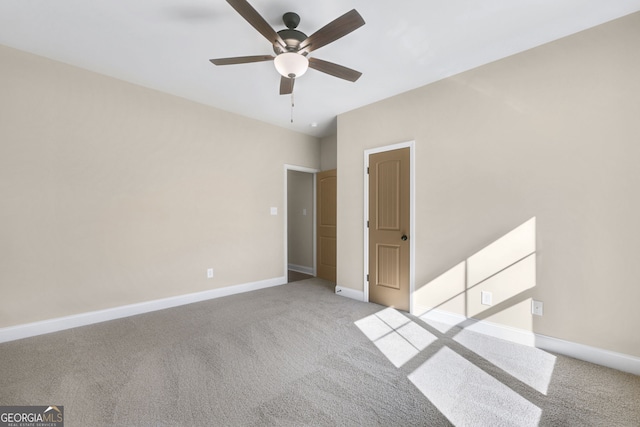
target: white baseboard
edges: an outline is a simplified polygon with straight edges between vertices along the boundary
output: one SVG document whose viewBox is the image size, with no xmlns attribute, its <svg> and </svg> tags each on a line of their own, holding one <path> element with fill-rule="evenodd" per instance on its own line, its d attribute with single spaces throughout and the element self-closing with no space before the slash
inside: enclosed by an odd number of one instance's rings
<svg viewBox="0 0 640 427">
<path fill-rule="evenodd" d="M 611 368 L 630 373 L 640 376 L 640 358 L 620 353 L 610 351 L 582 344 L 571 342 L 556 338 L 538 334 L 536 334 L 535 346 L 542 349 Z"/>
<path fill-rule="evenodd" d="M 335 292 L 336 294 L 356 300 L 360 301 L 364 301 L 364 292 L 362 291 L 354 290 L 354 289 L 337 286 L 335 288 Z"/>
<path fill-rule="evenodd" d="M 288 283 L 286 276 L 269 279 L 200 292 L 144 302 L 84 313 L 15 326 L 0 328 L 0 343 L 44 334 L 126 317 L 217 298 L 280 285 Z"/>
<path fill-rule="evenodd" d="M 314 276 L 316 275 L 316 273 L 312 267 L 303 266 L 294 264 L 288 264 L 288 270 L 296 271 L 297 272 Z"/>
<path fill-rule="evenodd" d="M 640 358 L 632 356 L 547 336 L 520 329 L 485 321 L 470 319 L 462 315 L 441 310 L 417 306 L 414 306 L 414 314 L 424 319 L 446 324 L 451 326 L 456 325 L 469 330 L 520 344 L 534 347 L 571 357 L 640 376 Z"/>
<path fill-rule="evenodd" d="M 532 332 L 508 326 L 486 321 L 480 321 L 468 318 L 462 315 L 441 310 L 424 308 L 425 307 L 414 306 L 414 313 L 425 320 L 430 320 L 452 326 L 457 325 L 467 330 L 476 332 L 524 345 L 531 346 L 535 346 L 535 334 Z"/>
</svg>

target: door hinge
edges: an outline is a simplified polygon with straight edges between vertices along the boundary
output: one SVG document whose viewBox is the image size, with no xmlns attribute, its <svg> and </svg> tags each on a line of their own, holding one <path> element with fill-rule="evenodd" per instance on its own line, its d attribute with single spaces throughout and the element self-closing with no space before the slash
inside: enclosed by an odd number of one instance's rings
<svg viewBox="0 0 640 427">
<path fill-rule="evenodd" d="M 367 167 L 367 174 L 369 174 L 369 167 Z"/>
<path fill-rule="evenodd" d="M 369 222 L 367 219 L 367 228 L 369 228 Z"/>
<path fill-rule="evenodd" d="M 369 280 L 369 274 L 367 274 L 366 279 L 367 283 Z"/>
</svg>

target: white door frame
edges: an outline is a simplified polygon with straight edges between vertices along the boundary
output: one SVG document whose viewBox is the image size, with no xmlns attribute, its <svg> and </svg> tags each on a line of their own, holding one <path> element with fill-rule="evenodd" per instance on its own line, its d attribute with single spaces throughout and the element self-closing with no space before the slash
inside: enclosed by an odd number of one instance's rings
<svg viewBox="0 0 640 427">
<path fill-rule="evenodd" d="M 313 193 L 312 220 L 313 224 L 312 241 L 313 264 L 312 268 L 314 277 L 317 273 L 316 234 L 316 174 L 321 170 L 301 166 L 285 164 L 284 167 L 284 205 L 283 209 L 284 231 L 284 277 L 288 277 L 288 178 L 288 171 L 295 171 L 309 173 L 313 175 Z"/>
<path fill-rule="evenodd" d="M 364 264 L 363 279 L 364 299 L 365 303 L 369 301 L 369 284 L 367 277 L 369 270 L 369 235 L 367 226 L 369 206 L 369 182 L 367 170 L 369 166 L 369 157 L 373 154 L 404 148 L 410 148 L 410 236 L 409 240 L 410 254 L 410 260 L 409 283 L 410 287 L 409 298 L 409 305 L 410 313 L 414 314 L 413 301 L 413 296 L 415 288 L 415 249 L 416 235 L 415 212 L 415 141 L 409 141 L 400 143 L 364 150 L 364 219 L 363 223 L 364 229 Z"/>
</svg>

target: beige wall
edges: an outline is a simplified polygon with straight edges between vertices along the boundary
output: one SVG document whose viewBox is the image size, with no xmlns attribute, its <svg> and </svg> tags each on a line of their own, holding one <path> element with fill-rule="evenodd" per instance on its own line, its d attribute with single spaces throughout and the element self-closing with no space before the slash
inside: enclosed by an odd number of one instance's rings
<svg viewBox="0 0 640 427">
<path fill-rule="evenodd" d="M 0 328 L 23 323 L 284 276 L 283 164 L 294 164 L 318 169 L 320 140 L 8 48 L 0 46 L 0 204 Z M 206 279 L 206 268 L 215 268 L 215 278 Z M 278 207 L 280 215 L 270 216 L 270 207 Z"/>
<path fill-rule="evenodd" d="M 325 171 L 335 169 L 337 168 L 337 135 L 331 135 L 321 139 L 320 146 L 320 167 L 321 171 Z"/>
<path fill-rule="evenodd" d="M 288 224 L 288 264 L 300 267 L 305 267 L 309 269 L 313 269 L 313 218 L 314 202 L 313 198 L 314 192 L 314 175 L 311 173 L 289 170 L 287 173 L 288 184 L 287 188 L 288 194 L 287 204 L 288 212 L 287 218 Z"/>
<path fill-rule="evenodd" d="M 416 283 L 418 304 L 426 307 L 437 305 L 436 293 L 447 280 L 431 283 L 447 271 L 455 284 L 470 257 L 535 216 L 536 263 L 519 264 L 522 274 L 533 280 L 533 289 L 521 280 L 511 295 L 490 320 L 519 328 L 528 325 L 537 333 L 640 357 L 639 263 L 640 233 L 639 167 L 640 153 L 640 12 L 575 35 L 339 116 L 338 121 L 338 163 L 341 171 L 338 186 L 338 285 L 362 290 L 363 247 L 363 150 L 409 140 L 416 141 Z M 530 317 L 527 304 L 532 297 L 545 303 L 544 317 Z M 463 306 L 446 308 L 467 315 Z M 461 292 L 470 297 L 463 282 Z M 508 279 L 502 288 L 511 286 Z"/>
</svg>

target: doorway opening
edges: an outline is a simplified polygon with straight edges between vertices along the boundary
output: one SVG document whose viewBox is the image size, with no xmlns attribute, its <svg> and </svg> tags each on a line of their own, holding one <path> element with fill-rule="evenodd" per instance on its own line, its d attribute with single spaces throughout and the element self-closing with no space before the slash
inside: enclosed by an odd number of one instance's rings
<svg viewBox="0 0 640 427">
<path fill-rule="evenodd" d="M 297 281 L 316 276 L 317 267 L 316 260 L 316 174 L 319 170 L 293 165 L 285 165 L 284 218 L 284 270 L 287 274 L 288 282 Z"/>
</svg>

